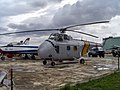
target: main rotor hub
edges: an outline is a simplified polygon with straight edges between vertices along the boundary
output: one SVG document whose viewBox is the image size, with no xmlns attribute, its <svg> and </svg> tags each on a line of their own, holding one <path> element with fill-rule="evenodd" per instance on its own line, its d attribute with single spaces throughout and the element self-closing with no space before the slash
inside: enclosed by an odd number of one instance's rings
<svg viewBox="0 0 120 90">
<path fill-rule="evenodd" d="M 61 33 L 65 33 L 65 32 L 67 28 L 61 28 L 60 31 Z"/>
</svg>

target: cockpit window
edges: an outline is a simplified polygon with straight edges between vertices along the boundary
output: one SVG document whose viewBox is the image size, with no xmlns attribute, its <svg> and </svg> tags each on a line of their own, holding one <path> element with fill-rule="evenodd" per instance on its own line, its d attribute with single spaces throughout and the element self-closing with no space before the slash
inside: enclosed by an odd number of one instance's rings
<svg viewBox="0 0 120 90">
<path fill-rule="evenodd" d="M 68 35 L 64 35 L 64 39 L 66 40 L 70 40 L 69 36 Z"/>
<path fill-rule="evenodd" d="M 51 34 L 49 38 L 50 39 L 57 41 L 59 41 L 70 40 L 71 38 L 71 37 L 65 34 L 54 33 L 56 34 Z"/>
<path fill-rule="evenodd" d="M 13 44 L 11 43 L 6 46 L 13 46 Z"/>
<path fill-rule="evenodd" d="M 63 41 L 63 35 L 58 33 L 54 34 L 51 34 L 49 38 L 50 39 L 57 41 Z"/>
<path fill-rule="evenodd" d="M 57 38 L 57 41 L 63 41 L 63 37 L 60 33 Z"/>
<path fill-rule="evenodd" d="M 50 39 L 54 40 L 56 35 L 55 34 L 51 34 L 49 38 Z"/>
</svg>

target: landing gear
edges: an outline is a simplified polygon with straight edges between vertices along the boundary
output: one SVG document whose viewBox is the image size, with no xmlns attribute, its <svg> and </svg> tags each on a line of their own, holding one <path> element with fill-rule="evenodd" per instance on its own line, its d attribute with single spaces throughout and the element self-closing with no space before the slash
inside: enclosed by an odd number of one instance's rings
<svg viewBox="0 0 120 90">
<path fill-rule="evenodd" d="M 55 66 L 55 62 L 53 60 L 51 63 L 51 66 Z"/>
<path fill-rule="evenodd" d="M 85 60 L 84 59 L 80 59 L 80 64 L 85 64 Z"/>
<path fill-rule="evenodd" d="M 33 55 L 32 54 L 31 59 L 35 60 L 35 55 Z"/>
<path fill-rule="evenodd" d="M 43 65 L 46 65 L 47 63 L 47 61 L 45 59 L 43 62 Z"/>
<path fill-rule="evenodd" d="M 3 57 L 2 55 L 1 60 L 4 61 L 5 59 L 4 55 Z"/>
<path fill-rule="evenodd" d="M 51 61 L 51 66 L 55 66 L 55 62 L 53 61 Z M 47 61 L 45 59 L 43 62 L 43 65 L 46 65 L 47 63 Z"/>
<path fill-rule="evenodd" d="M 26 53 L 24 58 L 26 59 L 29 59 L 28 55 Z"/>
</svg>

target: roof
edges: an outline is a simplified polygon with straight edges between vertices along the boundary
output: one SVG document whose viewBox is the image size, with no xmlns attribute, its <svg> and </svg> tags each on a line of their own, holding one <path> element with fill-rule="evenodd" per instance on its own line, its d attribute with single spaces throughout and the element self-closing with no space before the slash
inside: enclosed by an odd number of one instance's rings
<svg viewBox="0 0 120 90">
<path fill-rule="evenodd" d="M 112 47 L 115 46 L 120 46 L 120 37 L 110 37 L 103 39 L 103 48 L 107 50 L 108 49 L 114 48 Z"/>
</svg>

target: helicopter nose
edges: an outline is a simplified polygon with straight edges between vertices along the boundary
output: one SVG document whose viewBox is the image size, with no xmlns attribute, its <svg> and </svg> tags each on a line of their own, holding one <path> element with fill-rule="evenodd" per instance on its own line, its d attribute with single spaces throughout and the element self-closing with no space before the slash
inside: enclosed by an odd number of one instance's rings
<svg viewBox="0 0 120 90">
<path fill-rule="evenodd" d="M 51 45 L 52 44 L 46 41 L 40 45 L 38 50 L 38 54 L 41 59 L 47 59 L 52 58 L 52 54 L 55 54 L 53 53 L 54 51 L 53 52 L 54 47 Z"/>
</svg>

